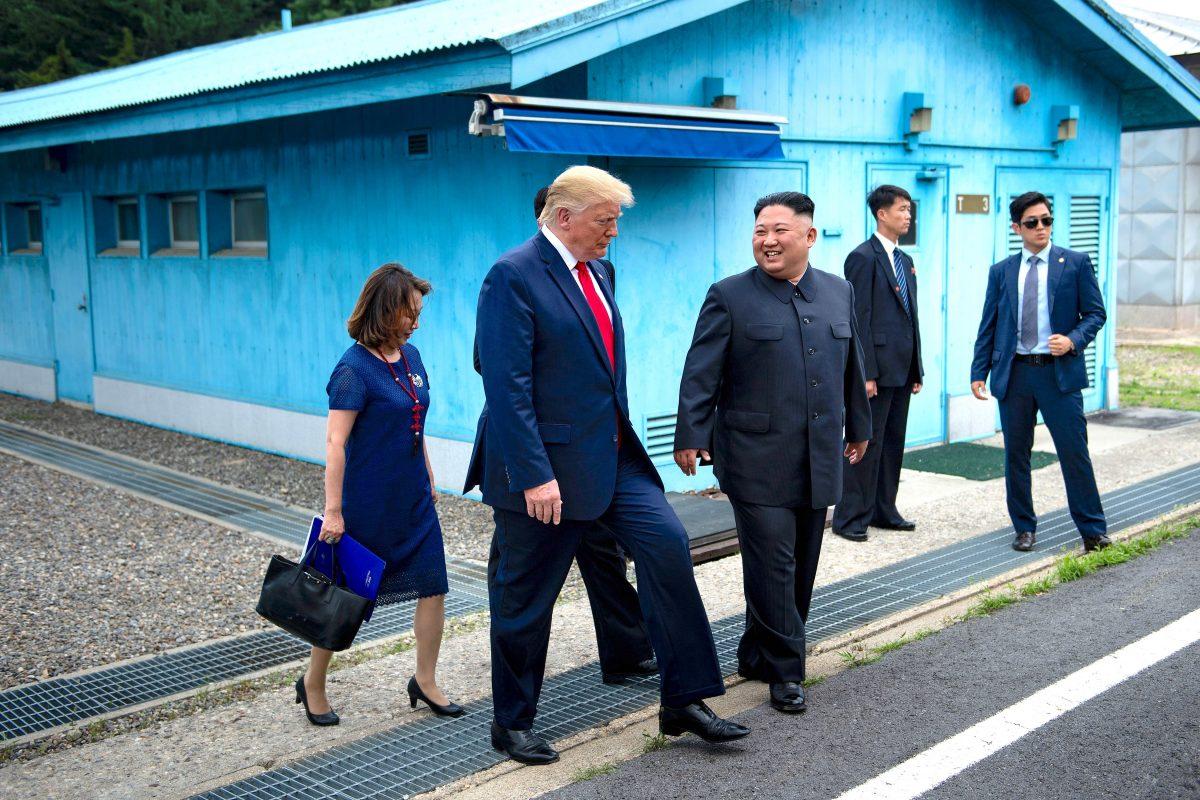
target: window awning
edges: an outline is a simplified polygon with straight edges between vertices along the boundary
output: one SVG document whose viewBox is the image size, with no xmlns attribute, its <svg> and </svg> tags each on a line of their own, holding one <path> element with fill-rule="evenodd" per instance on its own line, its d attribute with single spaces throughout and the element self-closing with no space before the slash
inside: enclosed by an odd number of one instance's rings
<svg viewBox="0 0 1200 800">
<path fill-rule="evenodd" d="M 488 94 L 478 96 L 469 126 L 471 134 L 503 136 L 510 151 L 589 155 L 683 159 L 738 160 L 783 159 L 779 128 L 787 122 L 785 117 L 728 109 L 575 100 Z"/>
</svg>

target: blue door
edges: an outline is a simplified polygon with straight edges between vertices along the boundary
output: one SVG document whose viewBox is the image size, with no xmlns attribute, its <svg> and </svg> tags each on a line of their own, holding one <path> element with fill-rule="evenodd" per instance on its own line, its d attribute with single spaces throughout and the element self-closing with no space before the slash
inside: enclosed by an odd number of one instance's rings
<svg viewBox="0 0 1200 800">
<path fill-rule="evenodd" d="M 893 184 L 906 189 L 914 200 L 913 224 L 907 237 L 901 240 L 900 249 L 912 257 L 917 274 L 917 292 L 924 375 L 922 392 L 912 399 L 908 421 L 906 442 L 908 446 L 944 441 L 946 434 L 947 405 L 946 386 L 947 231 L 946 220 L 948 191 L 946 170 L 920 165 L 909 166 L 871 165 L 868 170 L 869 189 L 882 184 Z M 868 236 L 874 233 L 875 223 L 868 213 Z"/>
<path fill-rule="evenodd" d="M 92 378 L 94 369 L 86 227 L 83 198 L 81 193 L 62 194 L 57 203 L 48 202 L 43 205 L 44 227 L 44 251 L 51 284 L 57 379 L 57 393 L 60 398 L 90 404 L 93 398 Z"/>
<path fill-rule="evenodd" d="M 705 467 L 695 479 L 683 476 L 673 462 L 673 445 L 680 379 L 699 309 L 712 282 L 755 266 L 751 243 L 755 200 L 766 194 L 787 189 L 806 190 L 806 170 L 804 164 L 756 165 L 648 164 L 644 162 L 613 162 L 611 170 L 631 185 L 637 202 L 620 221 L 619 235 L 610 252 L 617 274 L 617 295 L 625 326 L 631 420 L 641 430 L 643 439 L 669 490 L 694 489 L 715 485 L 711 470 Z"/>
<path fill-rule="evenodd" d="M 999 168 L 997 172 L 997 260 L 1019 251 L 1022 246 L 1021 238 L 1011 230 L 1008 203 L 1019 194 L 1033 190 L 1042 192 L 1050 199 L 1055 220 L 1052 240 L 1053 244 L 1089 254 L 1103 295 L 1108 305 L 1110 276 L 1114 274 L 1108 242 L 1113 220 L 1109 188 L 1111 176 L 1109 170 L 1036 170 Z M 1106 371 L 1111 338 L 1114 334 L 1113 309 L 1109 306 L 1109 322 L 1084 352 L 1090 387 L 1082 393 L 1085 411 L 1091 412 L 1105 407 Z"/>
</svg>

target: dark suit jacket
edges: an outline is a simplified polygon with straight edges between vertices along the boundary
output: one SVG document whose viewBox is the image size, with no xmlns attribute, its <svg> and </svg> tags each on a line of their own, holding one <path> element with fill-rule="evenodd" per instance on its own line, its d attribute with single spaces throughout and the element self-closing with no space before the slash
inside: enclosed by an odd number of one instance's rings
<svg viewBox="0 0 1200 800">
<path fill-rule="evenodd" d="M 867 380 L 875 380 L 880 386 L 899 387 L 921 382 L 924 373 L 921 358 L 916 274 L 911 258 L 901 250 L 901 258 L 906 270 L 906 280 L 912 313 L 911 320 L 904 308 L 893 267 L 880 240 L 873 235 L 847 255 L 844 268 L 846 278 L 854 288 L 858 331 L 863 341 L 864 371 Z"/>
<path fill-rule="evenodd" d="M 609 272 L 600 262 L 588 262 L 599 276 L 597 285 L 613 312 L 615 369 L 611 367 L 594 316 L 572 275 L 551 243 L 541 233 L 500 257 L 485 278 L 479 297 L 476 336 L 478 360 L 487 405 L 480 418 L 464 491 L 480 486 L 485 504 L 514 511 L 525 512 L 524 490 L 558 479 L 565 519 L 596 519 L 610 506 L 616 482 L 618 423 L 626 446 L 634 449 L 661 487 L 658 474 L 629 423 L 623 324 L 608 280 Z"/>
<path fill-rule="evenodd" d="M 1076 347 L 1070 354 L 1054 359 L 1055 378 L 1059 389 L 1065 393 L 1083 390 L 1089 385 L 1083 353 L 1107 320 L 1103 299 L 1088 255 L 1052 245 L 1048 259 L 1047 284 L 1051 332 L 1069 337 Z M 1006 396 L 1014 356 L 1018 340 L 1018 279 L 1022 256 L 1019 252 L 991 266 L 983 311 L 976 342 L 970 381 L 986 381 L 990 371 L 992 393 L 1000 400 Z"/>
<path fill-rule="evenodd" d="M 841 496 L 844 439 L 864 441 L 871 437 L 871 414 L 865 390 L 852 287 L 843 279 L 810 266 L 800 281 L 801 298 L 789 282 L 772 278 L 756 267 L 712 285 L 702 306 L 681 382 L 675 449 L 709 449 L 722 490 L 736 499 L 755 504 L 797 507 L 807 500 L 814 509 L 834 505 Z"/>
</svg>

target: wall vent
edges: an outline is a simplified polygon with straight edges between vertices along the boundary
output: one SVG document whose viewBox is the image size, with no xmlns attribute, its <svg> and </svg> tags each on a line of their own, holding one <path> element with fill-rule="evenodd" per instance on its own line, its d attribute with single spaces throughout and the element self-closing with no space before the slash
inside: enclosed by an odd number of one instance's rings
<svg viewBox="0 0 1200 800">
<path fill-rule="evenodd" d="M 674 448 L 674 442 L 677 420 L 677 413 L 646 417 L 645 424 L 644 444 L 650 457 L 656 464 L 673 458 Z"/>
<path fill-rule="evenodd" d="M 430 153 L 430 135 L 428 131 L 416 131 L 407 134 L 407 155 L 411 157 L 422 156 L 428 156 Z"/>
</svg>

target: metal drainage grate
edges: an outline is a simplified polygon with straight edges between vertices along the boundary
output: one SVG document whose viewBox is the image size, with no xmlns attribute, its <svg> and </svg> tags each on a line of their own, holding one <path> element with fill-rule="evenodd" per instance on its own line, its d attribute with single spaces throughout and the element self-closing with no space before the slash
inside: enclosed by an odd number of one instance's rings
<svg viewBox="0 0 1200 800">
<path fill-rule="evenodd" d="M 0 692 L 0 742 L 144 703 L 164 699 L 216 681 L 222 681 L 306 658 L 309 646 L 280 630 L 274 629 L 194 647 L 184 648 L 71 677 L 46 680 Z M 0 449 L 61 471 L 130 491 L 158 503 L 181 509 L 231 527 L 260 533 L 299 546 L 307 535 L 312 514 L 285 504 L 132 459 L 0 422 Z M 486 572 L 479 566 L 451 559 L 447 566 L 451 592 L 446 599 L 446 615 L 453 618 L 487 608 Z M 362 629 L 357 641 L 367 643 L 407 631 L 411 628 L 415 601 L 382 607 Z"/>
<path fill-rule="evenodd" d="M 431 790 L 491 766 L 504 759 L 490 748 L 491 701 L 485 698 L 467 705 L 468 717 L 459 720 L 426 717 L 198 796 L 193 800 L 314 800 L 331 797 L 356 799 L 406 797 Z M 1022 554 L 1010 549 L 1011 528 L 984 534 L 878 570 L 817 589 L 810 614 L 809 640 L 818 642 L 896 612 L 1039 558 L 1058 545 L 1075 545 L 1079 539 L 1068 513 L 1061 509 L 1043 518 L 1038 553 Z M 538 731 L 554 742 L 658 702 L 658 678 L 639 678 L 617 688 L 600 683 L 598 665 L 594 663 L 552 677 L 545 682 L 539 708 Z M 1110 530 L 1116 531 L 1152 518 L 1178 505 L 1200 501 L 1200 465 L 1193 465 L 1103 496 Z M 736 671 L 736 652 L 744 621 L 741 614 L 714 622 L 712 628 L 724 675 Z"/>
<path fill-rule="evenodd" d="M 212 643 L 180 649 L 75 676 L 47 680 L 0 692 L 0 742 L 152 701 L 160 701 L 207 684 L 232 679 L 306 658 L 311 650 L 308 644 L 276 628 Z M 355 644 L 364 644 L 411 630 L 415 601 L 381 607 L 362 628 Z M 477 579 L 450 572 L 450 593 L 446 598 L 446 615 L 451 618 L 487 609 L 486 586 Z"/>
</svg>

